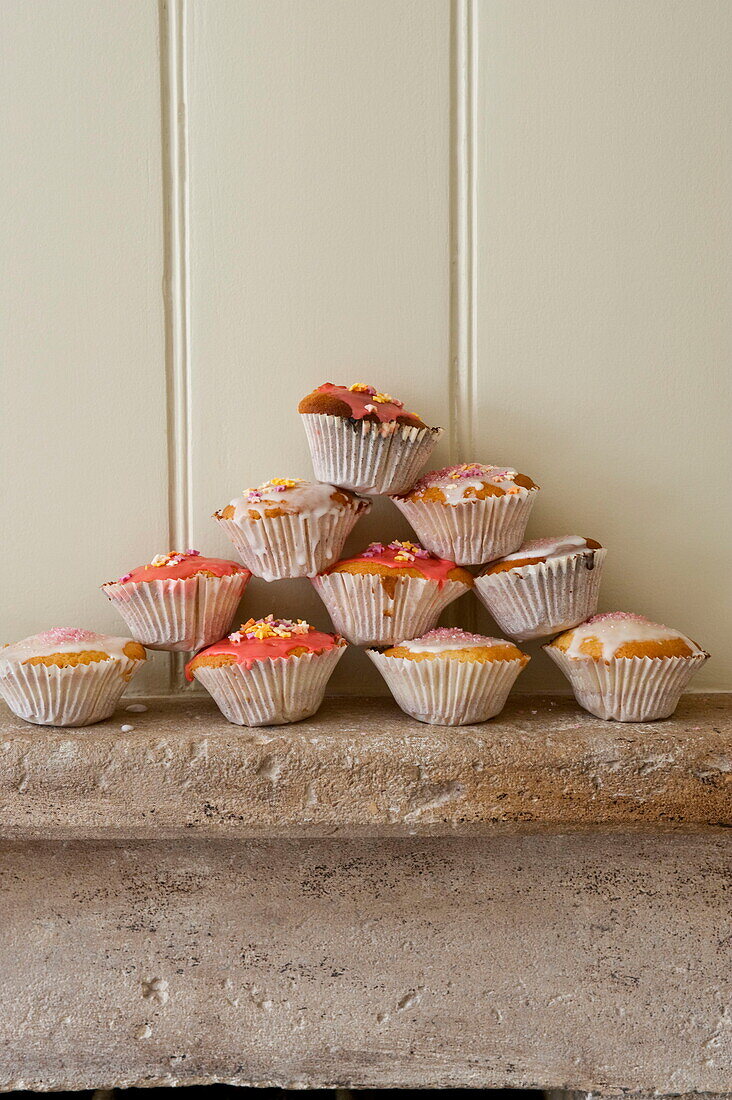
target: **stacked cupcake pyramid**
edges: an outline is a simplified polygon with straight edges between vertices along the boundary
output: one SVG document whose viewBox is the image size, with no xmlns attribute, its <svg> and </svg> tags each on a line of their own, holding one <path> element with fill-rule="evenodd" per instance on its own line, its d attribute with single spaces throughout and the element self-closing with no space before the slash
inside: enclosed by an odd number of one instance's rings
<svg viewBox="0 0 732 1100">
<path fill-rule="evenodd" d="M 402 402 L 363 383 L 347 387 L 326 383 L 299 404 L 317 480 L 276 478 L 245 492 L 214 515 L 244 563 L 204 557 L 196 550 L 163 554 L 102 588 L 127 623 L 132 638 L 112 638 L 87 631 L 56 629 L 0 650 L 0 692 L 14 712 L 28 721 L 64 725 L 86 724 L 110 716 L 125 686 L 145 658 L 144 647 L 196 653 L 186 667 L 187 678 L 201 682 L 230 722 L 248 725 L 282 724 L 305 718 L 319 709 L 328 680 L 348 643 L 364 647 L 402 709 L 422 722 L 456 725 L 485 721 L 499 713 L 519 673 L 529 660 L 515 642 L 558 635 L 543 648 L 567 676 L 581 705 L 598 717 L 641 722 L 671 715 L 687 682 L 709 655 L 683 634 L 629 613 L 595 614 L 606 551 L 594 540 L 571 536 L 522 542 L 539 486 L 515 469 L 475 463 L 449 467 L 419 476 L 442 432 L 404 409 Z M 301 619 L 252 618 L 227 634 L 244 590 L 252 574 L 267 580 L 309 577 L 339 633 L 320 632 Z M 339 559 L 347 536 L 378 494 L 389 496 L 421 540 L 373 543 L 355 557 Z M 443 608 L 472 588 L 510 640 L 471 634 L 457 628 L 435 628 Z"/>
</svg>

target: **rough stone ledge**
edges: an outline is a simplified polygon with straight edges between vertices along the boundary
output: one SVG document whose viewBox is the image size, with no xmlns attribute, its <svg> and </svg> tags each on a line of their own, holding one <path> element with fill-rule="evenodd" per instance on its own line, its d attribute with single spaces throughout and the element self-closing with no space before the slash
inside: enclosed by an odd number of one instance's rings
<svg viewBox="0 0 732 1100">
<path fill-rule="evenodd" d="M 567 697 L 515 696 L 498 720 L 458 729 L 425 726 L 405 716 L 391 701 L 379 698 L 329 699 L 315 718 L 287 727 L 244 729 L 228 724 L 209 700 L 191 696 L 146 700 L 149 709 L 140 715 L 120 709 L 108 722 L 77 730 L 30 726 L 0 709 L 0 836 L 58 838 L 166 838 L 195 835 L 242 837 L 482 835 L 500 832 L 628 831 L 633 830 L 703 832 L 732 827 L 732 695 L 687 695 L 673 718 L 660 723 L 620 724 L 594 719 Z"/>
</svg>

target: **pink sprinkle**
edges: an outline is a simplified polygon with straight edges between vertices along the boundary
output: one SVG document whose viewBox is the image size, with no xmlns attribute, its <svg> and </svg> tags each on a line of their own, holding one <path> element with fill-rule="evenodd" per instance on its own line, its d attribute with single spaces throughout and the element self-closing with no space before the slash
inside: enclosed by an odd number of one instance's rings
<svg viewBox="0 0 732 1100">
<path fill-rule="evenodd" d="M 51 628 L 51 629 L 36 636 L 35 640 L 41 643 L 50 643 L 81 642 L 86 640 L 97 639 L 101 637 L 98 633 L 86 630 L 69 628 L 56 628 Z"/>
<path fill-rule="evenodd" d="M 124 575 L 120 577 L 118 583 L 125 583 L 131 579 L 132 575 L 133 574 L 129 572 Z"/>
<path fill-rule="evenodd" d="M 362 557 L 374 557 L 386 552 L 386 548 L 382 542 L 375 542 L 368 545 L 366 550 L 362 553 Z"/>
<path fill-rule="evenodd" d="M 441 481 L 466 478 L 474 479 L 478 478 L 494 482 L 505 480 L 513 480 L 516 475 L 517 471 L 510 468 L 474 463 L 472 464 L 462 464 L 445 467 L 438 470 L 428 472 L 415 483 L 410 491 L 420 490 L 431 486 Z"/>
<path fill-rule="evenodd" d="M 496 644 L 502 642 L 502 640 L 467 632 L 457 627 L 440 627 L 429 631 L 412 642 L 427 643 L 437 642 L 438 643 L 455 641 L 461 643 Z"/>
<path fill-rule="evenodd" d="M 371 404 L 366 404 L 364 407 L 366 412 L 371 413 L 377 413 L 377 409 L 375 405 Z"/>
<path fill-rule="evenodd" d="M 193 549 L 189 549 L 185 551 L 185 556 L 193 557 L 200 556 L 200 551 Z"/>
<path fill-rule="evenodd" d="M 601 613 L 592 617 L 585 622 L 588 624 L 592 624 L 600 622 L 615 621 L 631 621 L 647 623 L 651 621 L 644 616 L 627 612 L 612 612 L 610 613 Z"/>
</svg>

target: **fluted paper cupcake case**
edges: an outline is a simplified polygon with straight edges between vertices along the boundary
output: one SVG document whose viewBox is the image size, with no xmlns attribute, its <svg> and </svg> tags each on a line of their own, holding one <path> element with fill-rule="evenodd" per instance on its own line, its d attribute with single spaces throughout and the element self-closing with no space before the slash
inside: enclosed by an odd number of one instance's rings
<svg viewBox="0 0 732 1100">
<path fill-rule="evenodd" d="M 300 577 L 312 577 L 334 563 L 340 556 L 346 539 L 364 509 L 355 503 L 337 511 L 315 518 L 306 513 L 291 514 L 246 521 L 241 525 L 230 519 L 218 519 L 242 561 L 253 574 L 267 581 Z"/>
<path fill-rule="evenodd" d="M 39 664 L 15 664 L 6 666 L 0 673 L 0 693 L 10 708 L 18 717 L 35 724 L 63 726 L 81 726 L 96 723 L 111 716 L 129 681 L 143 661 L 127 658 L 62 667 Z"/>
<path fill-rule="evenodd" d="M 463 725 L 483 722 L 497 715 L 503 708 L 512 687 L 523 666 L 521 659 L 506 661 L 460 661 L 449 659 L 425 660 L 420 661 L 387 656 L 369 648 L 367 654 L 382 675 L 400 708 L 418 721 L 438 725 Z"/>
<path fill-rule="evenodd" d="M 685 657 L 644 657 L 614 658 L 607 662 L 590 658 L 570 658 L 558 648 L 549 645 L 542 647 L 570 681 L 576 700 L 583 708 L 600 718 L 629 722 L 645 722 L 669 717 L 675 710 L 684 689 L 694 674 L 709 657 L 706 653 Z"/>
<path fill-rule="evenodd" d="M 314 714 L 321 705 L 327 683 L 346 648 L 345 644 L 319 654 L 309 653 L 299 656 L 283 658 L 268 658 L 254 662 L 249 669 L 242 665 L 227 665 L 219 667 L 199 667 L 192 673 L 211 695 L 224 716 L 234 724 L 252 726 L 277 725 L 297 722 Z"/>
<path fill-rule="evenodd" d="M 335 629 L 349 641 L 357 645 L 390 645 L 419 635 L 435 626 L 443 609 L 469 589 L 460 581 L 446 580 L 441 589 L 435 581 L 404 575 L 395 577 L 394 597 L 390 597 L 382 582 L 385 578 L 376 574 L 331 573 L 313 578 L 312 583 L 327 608 Z"/>
<path fill-rule="evenodd" d="M 176 651 L 192 652 L 220 639 L 227 633 L 249 578 L 247 574 L 241 573 L 220 577 L 193 576 L 189 578 L 120 583 L 114 582 L 103 586 L 103 590 L 127 624 L 133 637 L 149 648 Z"/>
<path fill-rule="evenodd" d="M 406 491 L 416 480 L 443 432 L 443 428 L 419 428 L 391 422 L 378 424 L 365 420 L 359 421 L 323 414 L 301 414 L 308 439 L 316 478 L 367 495 L 388 494 Z"/>
<path fill-rule="evenodd" d="M 483 565 L 518 549 L 523 540 L 529 516 L 539 490 L 533 489 L 526 492 L 463 501 L 456 505 L 433 502 L 394 498 L 393 502 L 405 516 L 415 531 L 422 545 L 439 556 L 454 561 L 459 565 Z"/>
<path fill-rule="evenodd" d="M 524 565 L 517 569 L 475 578 L 475 592 L 503 632 L 517 640 L 524 641 L 557 634 L 590 618 L 596 611 L 602 572 L 607 550 L 598 549 L 573 556 L 555 559 L 533 565 Z"/>
</svg>

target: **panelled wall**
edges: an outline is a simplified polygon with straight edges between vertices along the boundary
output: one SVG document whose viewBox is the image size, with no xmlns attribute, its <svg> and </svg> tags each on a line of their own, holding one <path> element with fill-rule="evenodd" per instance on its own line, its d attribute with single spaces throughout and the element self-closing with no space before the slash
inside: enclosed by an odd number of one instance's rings
<svg viewBox="0 0 732 1100">
<path fill-rule="evenodd" d="M 137 0 L 5 0 L 1 7 L 3 299 L 1 436 L 4 555 L 0 631 L 4 641 L 57 624 L 121 628 L 97 586 L 158 552 L 191 544 L 209 553 L 229 553 L 210 515 L 245 487 L 272 476 L 307 476 L 310 463 L 295 409 L 298 397 L 323 380 L 374 381 L 448 429 L 435 459 L 510 462 L 543 485 L 529 533 L 581 532 L 610 546 L 602 606 L 639 610 L 688 631 L 715 654 L 695 684 L 708 689 L 732 687 L 726 628 L 729 612 L 729 143 L 730 81 L 726 62 L 732 7 L 722 0 L 261 0 Z M 246 613 L 294 613 L 328 623 L 307 582 L 252 582 L 245 599 Z M 409 532 L 394 507 L 380 500 L 351 543 Z M 381 690 L 365 657 L 355 652 L 340 664 L 336 690 Z M 177 689 L 179 671 L 165 654 L 155 654 L 140 690 Z M 557 672 L 534 646 L 523 688 L 561 688 Z M 453 610 L 458 620 L 494 629 L 469 596 Z"/>
</svg>

